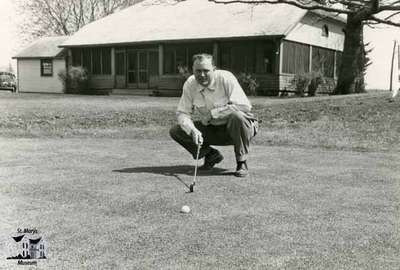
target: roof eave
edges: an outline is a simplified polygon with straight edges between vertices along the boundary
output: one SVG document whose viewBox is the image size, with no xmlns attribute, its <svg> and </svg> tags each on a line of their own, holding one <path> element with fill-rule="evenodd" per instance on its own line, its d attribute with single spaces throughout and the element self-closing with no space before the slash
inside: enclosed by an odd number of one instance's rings
<svg viewBox="0 0 400 270">
<path fill-rule="evenodd" d="M 240 37 L 213 37 L 207 38 L 185 39 L 178 39 L 158 40 L 140 41 L 134 42 L 136 41 L 130 42 L 119 42 L 98 44 L 92 43 L 94 44 L 72 44 L 60 45 L 57 47 L 64 48 L 99 47 L 121 46 L 138 45 L 147 45 L 156 43 L 159 44 L 166 43 L 193 42 L 204 41 L 202 42 L 213 41 L 221 41 L 238 40 L 261 39 L 277 39 L 281 38 L 285 36 L 285 34 L 276 34 L 272 35 L 260 35 Z"/>
<path fill-rule="evenodd" d="M 39 59 L 63 59 L 66 57 L 62 56 L 15 56 L 13 57 L 12 58 L 12 59 L 21 60 L 25 60 L 23 59 L 27 60 L 32 59 L 30 60 Z"/>
</svg>

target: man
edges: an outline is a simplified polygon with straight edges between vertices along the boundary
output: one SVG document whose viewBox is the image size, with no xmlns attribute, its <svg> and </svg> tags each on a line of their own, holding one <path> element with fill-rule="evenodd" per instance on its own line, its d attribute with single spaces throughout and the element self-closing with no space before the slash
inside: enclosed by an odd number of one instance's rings
<svg viewBox="0 0 400 270">
<path fill-rule="evenodd" d="M 214 64 L 212 55 L 206 54 L 193 55 L 193 74 L 186 81 L 183 87 L 183 92 L 177 110 L 178 125 L 171 128 L 170 133 L 171 137 L 182 146 L 196 158 L 197 148 L 201 144 L 199 159 L 205 158 L 204 165 L 198 169 L 203 170 L 210 170 L 218 163 L 222 161 L 223 157 L 218 150 L 209 145 L 233 145 L 237 163 L 235 174 L 238 177 L 244 177 L 248 175 L 247 157 L 249 152 L 249 145 L 251 138 L 255 136 L 258 128 L 258 122 L 250 112 L 251 105 L 243 90 L 235 77 L 231 72 L 223 70 L 217 70 Z M 201 121 L 193 121 L 191 116 L 194 111 L 198 112 Z"/>
</svg>

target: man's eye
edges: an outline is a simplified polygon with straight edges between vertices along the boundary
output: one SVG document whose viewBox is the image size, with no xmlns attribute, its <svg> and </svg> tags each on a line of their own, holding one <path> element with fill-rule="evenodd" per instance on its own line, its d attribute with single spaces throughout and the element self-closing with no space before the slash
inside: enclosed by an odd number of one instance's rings
<svg viewBox="0 0 400 270">
<path fill-rule="evenodd" d="M 196 70 L 197 73 L 207 73 L 210 71 L 208 70 Z"/>
</svg>

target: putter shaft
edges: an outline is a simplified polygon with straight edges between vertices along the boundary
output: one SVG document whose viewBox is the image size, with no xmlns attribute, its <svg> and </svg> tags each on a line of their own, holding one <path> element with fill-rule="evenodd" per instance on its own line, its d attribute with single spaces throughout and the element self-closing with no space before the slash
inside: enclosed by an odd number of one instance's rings
<svg viewBox="0 0 400 270">
<path fill-rule="evenodd" d="M 200 149 L 201 145 L 199 144 L 198 143 L 196 157 L 195 165 L 195 169 L 194 173 L 193 182 L 190 186 L 190 192 L 193 192 L 196 180 L 197 173 L 198 163 Z"/>
</svg>

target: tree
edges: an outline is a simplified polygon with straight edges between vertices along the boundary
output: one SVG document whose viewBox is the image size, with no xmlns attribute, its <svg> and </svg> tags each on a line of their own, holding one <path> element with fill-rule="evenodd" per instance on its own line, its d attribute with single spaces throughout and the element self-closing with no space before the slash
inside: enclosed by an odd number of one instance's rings
<svg viewBox="0 0 400 270">
<path fill-rule="evenodd" d="M 330 13 L 335 16 L 342 14 L 347 15 L 347 22 L 345 28 L 345 38 L 341 64 L 339 68 L 338 82 L 335 90 L 335 94 L 340 94 L 359 93 L 365 91 L 364 78 L 364 74 L 369 61 L 363 40 L 363 28 L 365 24 L 375 24 L 379 23 L 396 26 L 400 26 L 400 21 L 397 20 L 400 13 L 400 1 L 396 0 L 388 0 L 384 1 L 374 0 L 357 0 L 353 1 L 347 0 L 251 0 L 207 0 L 216 3 L 226 4 L 235 3 L 262 4 L 280 4 L 284 3 L 308 10 L 322 10 Z"/>
<path fill-rule="evenodd" d="M 21 23 L 20 28 L 22 39 L 30 41 L 38 37 L 44 36 L 65 35 L 70 35 L 78 30 L 86 24 L 108 15 L 116 11 L 127 7 L 141 1 L 142 0 L 18 0 L 17 5 L 18 12 L 25 18 Z"/>
<path fill-rule="evenodd" d="M 6 71 L 14 74 L 14 69 L 10 61 L 9 64 L 6 70 Z"/>
</svg>

